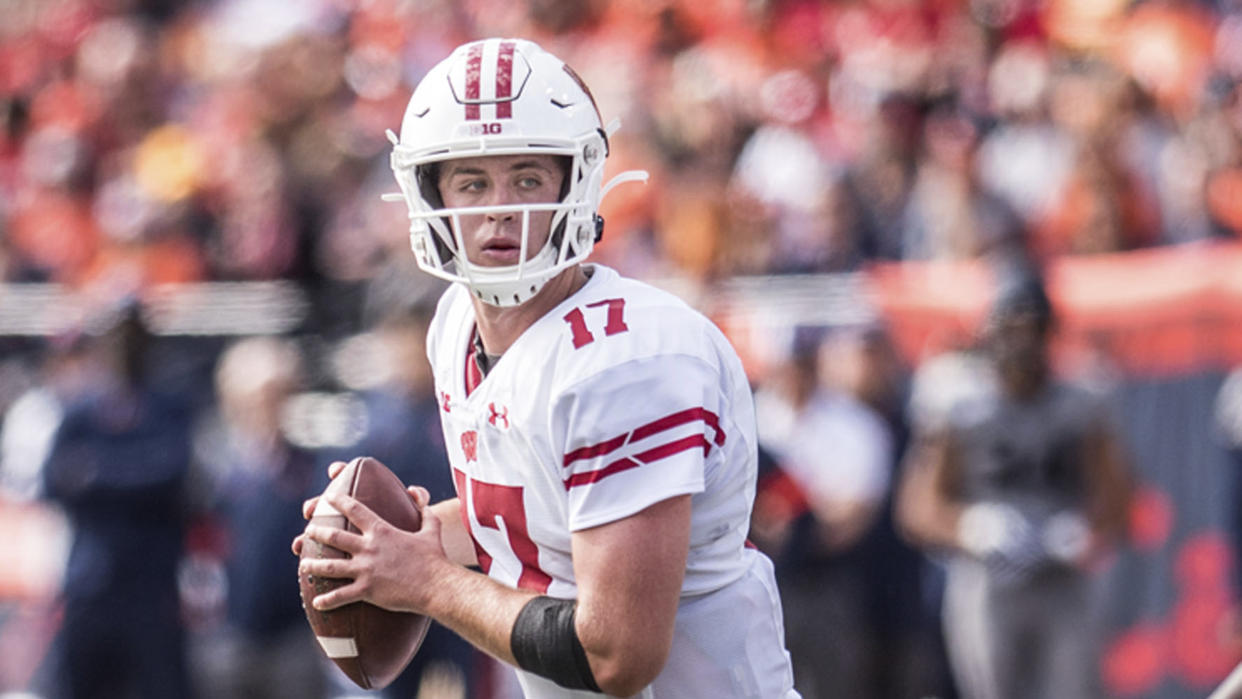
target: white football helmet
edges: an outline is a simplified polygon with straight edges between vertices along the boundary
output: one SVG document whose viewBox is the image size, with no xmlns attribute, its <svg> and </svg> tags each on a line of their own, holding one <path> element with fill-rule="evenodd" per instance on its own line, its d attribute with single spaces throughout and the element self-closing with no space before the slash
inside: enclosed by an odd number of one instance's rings
<svg viewBox="0 0 1242 699">
<path fill-rule="evenodd" d="M 602 183 L 609 133 L 605 131 L 590 91 L 565 63 L 529 40 L 492 38 L 462 45 L 427 74 L 415 89 L 404 115 L 399 140 L 389 131 L 394 146 L 390 164 L 409 210 L 411 245 L 420 268 L 438 277 L 466 284 L 479 299 L 496 306 L 513 306 L 531 299 L 544 284 L 563 270 L 586 259 L 601 235 L 603 223 L 597 209 L 604 195 L 621 181 L 646 180 L 647 172 L 629 171 L 615 176 L 605 188 Z M 437 163 L 458 158 L 529 153 L 563 156 L 570 163 L 560 203 L 445 208 L 436 183 Z M 460 221 L 464 214 L 519 213 L 523 224 L 519 264 L 487 268 L 466 259 Z M 552 211 L 551 232 L 544 247 L 528 259 L 531 212 Z"/>
</svg>

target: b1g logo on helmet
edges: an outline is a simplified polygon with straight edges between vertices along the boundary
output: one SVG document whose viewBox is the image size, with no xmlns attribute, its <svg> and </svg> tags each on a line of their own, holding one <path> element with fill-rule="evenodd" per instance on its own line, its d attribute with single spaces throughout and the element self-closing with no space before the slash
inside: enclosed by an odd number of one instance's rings
<svg viewBox="0 0 1242 699">
<path fill-rule="evenodd" d="M 502 122 L 487 122 L 485 123 L 470 123 L 468 126 L 468 132 L 470 136 L 493 135 L 498 135 L 504 133 L 504 127 Z"/>
<path fill-rule="evenodd" d="M 450 86 L 456 100 L 464 106 L 466 121 L 475 121 L 487 116 L 492 116 L 496 119 L 512 119 L 512 103 L 520 96 L 531 71 L 526 59 L 520 52 L 515 51 L 516 42 L 487 40 L 471 44 L 467 50 L 464 63 L 450 72 Z M 494 110 L 494 115 L 483 115 L 484 106 Z M 499 133 L 498 131 L 482 131 L 475 135 Z"/>
</svg>

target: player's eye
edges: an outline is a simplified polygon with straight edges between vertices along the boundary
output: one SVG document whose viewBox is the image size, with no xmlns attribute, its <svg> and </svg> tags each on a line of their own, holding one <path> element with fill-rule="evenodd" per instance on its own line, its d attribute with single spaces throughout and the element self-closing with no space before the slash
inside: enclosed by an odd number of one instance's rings
<svg viewBox="0 0 1242 699">
<path fill-rule="evenodd" d="M 485 191 L 487 187 L 487 181 L 481 178 L 471 178 L 458 183 L 456 188 L 458 192 L 465 193 L 477 193 Z"/>
<path fill-rule="evenodd" d="M 527 190 L 534 190 L 539 189 L 542 185 L 542 179 L 534 175 L 524 175 L 518 178 L 517 183 L 519 188 Z"/>
</svg>

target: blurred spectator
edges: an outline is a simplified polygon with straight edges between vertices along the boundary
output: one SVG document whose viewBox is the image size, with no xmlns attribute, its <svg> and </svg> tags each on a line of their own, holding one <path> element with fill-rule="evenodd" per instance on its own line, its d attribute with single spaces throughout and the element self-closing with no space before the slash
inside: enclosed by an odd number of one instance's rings
<svg viewBox="0 0 1242 699">
<path fill-rule="evenodd" d="M 218 410 L 197 426 L 194 450 L 208 483 L 208 505 L 220 530 L 215 538 L 201 528 L 194 563 L 198 575 L 223 564 L 223 589 L 205 600 L 220 600 L 223 615 L 200 602 L 195 667 L 204 692 L 215 697 L 324 697 L 325 682 L 319 666 L 320 652 L 307 625 L 293 581 L 297 580 L 297 560 L 288 554 L 287 541 L 305 527 L 300 505 L 309 494 L 318 468 L 314 454 L 290 444 L 281 431 L 282 412 L 288 397 L 303 385 L 302 359 L 296 343 L 266 336 L 236 341 L 220 356 L 214 376 Z"/>
<path fill-rule="evenodd" d="M 852 269 L 867 259 L 971 257 L 1016 241 L 1044 255 L 1089 253 L 1195 240 L 1240 228 L 1230 196 L 1238 169 L 1239 12 L 1229 3 L 1113 3 L 1090 9 L 1071 2 L 853 3 L 665 1 L 647 5 L 605 0 L 567 7 L 548 2 L 272 3 L 220 0 L 198 4 L 16 0 L 0 39 L 0 267 L 5 279 L 81 282 L 124 276 L 149 284 L 186 280 L 295 278 L 314 288 L 366 280 L 389 248 L 388 218 L 372 213 L 375 191 L 365 175 L 382 167 L 387 144 L 375 135 L 398 124 L 405 95 L 443 49 L 471 36 L 528 34 L 549 39 L 600 89 L 601 109 L 628 122 L 616 145 L 620 154 L 643 151 L 660 186 L 632 195 L 611 219 L 609 259 L 689 276 Z M 611 69 L 620 62 L 633 68 L 620 77 Z"/>
<path fill-rule="evenodd" d="M 1097 619 L 1089 585 L 1091 566 L 1124 532 L 1130 487 L 1128 468 L 1105 408 L 1087 392 L 1052 377 L 1046 347 L 1055 322 L 1052 308 L 1039 280 L 1025 271 L 1002 277 L 982 334 L 985 373 L 975 379 L 979 387 L 937 413 L 941 419 L 924 426 L 917 435 L 899 493 L 898 518 L 905 532 L 920 545 L 951 552 L 944 602 L 944 631 L 958 687 L 969 699 L 1079 698 L 1102 696 L 1098 673 L 1099 639 L 1091 622 Z"/>
<path fill-rule="evenodd" d="M 902 255 L 904 259 L 960 260 L 980 257 L 990 253 L 1021 250 L 1024 244 L 1024 232 L 1017 216 L 1003 201 L 983 188 L 973 167 L 979 128 L 967 115 L 952 107 L 933 109 L 924 122 L 924 150 L 918 162 L 902 223 Z"/>
<path fill-rule="evenodd" d="M 865 697 L 876 643 L 868 617 L 868 578 L 857 546 L 878 517 L 888 489 L 893 445 L 888 427 L 874 411 L 849 393 L 828 390 L 823 384 L 818 359 L 823 330 L 804 327 L 797 337 L 792 359 L 755 395 L 760 443 L 775 459 L 780 471 L 765 474 L 755 511 L 754 530 L 757 544 L 772 551 L 786 617 L 786 641 L 793 660 L 796 689 L 806 697 Z M 779 509 L 770 503 L 781 496 L 795 506 Z"/>
<path fill-rule="evenodd" d="M 951 680 L 939 634 L 938 609 L 939 571 L 916 549 L 898 535 L 893 515 L 893 491 L 888 487 L 877 518 L 858 545 L 866 578 L 868 624 L 874 635 L 873 655 L 866 661 L 871 674 L 865 696 L 886 699 L 932 696 L 951 697 Z M 890 481 L 897 481 L 908 438 L 905 371 L 885 329 L 877 324 L 837 329 L 822 346 L 818 356 L 827 388 L 857 399 L 884 420 L 894 442 L 889 461 Z"/>
<path fill-rule="evenodd" d="M 913 178 L 920 114 L 915 99 L 908 97 L 890 97 L 877 107 L 875 118 L 865 123 L 858 155 L 844 167 L 843 186 L 858 212 L 858 247 L 864 257 L 870 259 L 894 260 L 902 258 L 901 222 Z"/>
<path fill-rule="evenodd" d="M 128 304 L 97 316 L 95 332 L 79 338 L 84 373 L 65 400 L 64 417 L 54 438 L 43 474 L 43 494 L 64 508 L 74 534 L 63 586 L 63 622 L 51 658 L 49 697 L 145 697 L 193 696 L 188 675 L 176 577 L 181 556 L 187 507 L 186 490 L 190 464 L 190 417 L 184 397 L 164 394 L 145 380 L 147 350 L 151 339 L 136 305 Z"/>
<path fill-rule="evenodd" d="M 8 498 L 19 501 L 27 501 L 42 495 L 42 471 L 51 448 L 53 439 L 63 416 L 62 398 L 52 386 L 37 384 L 24 391 L 4 412 L 2 426 L 0 430 L 0 491 Z M 50 379 L 65 371 L 56 367 L 57 360 L 64 357 L 52 356 L 45 363 L 46 376 Z"/>
<path fill-rule="evenodd" d="M 1242 367 L 1234 369 L 1227 377 L 1216 396 L 1215 414 L 1217 433 L 1223 446 L 1232 455 L 1234 470 L 1226 480 L 1232 487 L 1231 502 L 1235 504 L 1232 520 L 1228 523 L 1231 527 L 1230 535 L 1234 551 L 1235 560 L 1242 560 L 1242 508 L 1236 507 L 1236 503 L 1242 502 Z M 1232 632 L 1236 638 L 1242 639 L 1242 616 L 1235 609 Z M 1235 575 L 1234 584 L 1242 591 L 1242 576 Z M 1242 593 L 1237 596 L 1242 599 Z"/>
</svg>

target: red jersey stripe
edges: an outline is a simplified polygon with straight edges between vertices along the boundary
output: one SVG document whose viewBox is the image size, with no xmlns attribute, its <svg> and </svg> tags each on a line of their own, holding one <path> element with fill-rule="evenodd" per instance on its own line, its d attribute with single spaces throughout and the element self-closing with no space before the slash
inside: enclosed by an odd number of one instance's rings
<svg viewBox="0 0 1242 699">
<path fill-rule="evenodd" d="M 479 566 L 485 572 L 489 570 L 492 562 L 491 558 L 485 551 L 474 536 L 466 503 L 471 501 L 471 494 L 467 492 L 468 475 L 458 469 L 452 467 L 452 473 L 456 492 L 461 503 L 459 509 L 460 519 L 466 532 L 469 533 Z"/>
<path fill-rule="evenodd" d="M 706 455 L 711 445 L 702 435 L 693 435 L 653 448 L 636 455 L 632 458 L 622 458 L 601 469 L 574 474 L 565 480 L 566 491 L 576 486 L 585 485 L 597 482 L 608 476 L 663 459 L 688 450 L 701 447 Z"/>
<path fill-rule="evenodd" d="M 564 465 L 567 466 L 574 461 L 583 459 L 587 459 L 607 454 L 621 447 L 628 441 L 630 434 L 626 433 L 605 442 L 577 449 L 564 456 Z"/>
<path fill-rule="evenodd" d="M 638 441 L 657 433 L 695 420 L 702 419 L 716 431 L 715 441 L 718 446 L 724 445 L 724 434 L 719 425 L 718 416 L 702 407 L 689 409 L 674 413 L 640 427 L 633 432 L 633 440 Z"/>
<path fill-rule="evenodd" d="M 596 482 L 610 475 L 643 465 L 633 459 L 625 458 L 614 462 L 602 469 L 576 474 L 565 480 L 566 491 L 578 485 L 585 485 Z"/>
<path fill-rule="evenodd" d="M 514 50 L 515 46 L 513 42 L 502 42 L 499 47 L 495 90 L 496 106 L 496 118 L 512 118 L 512 102 L 507 99 L 511 97 Z"/>
<path fill-rule="evenodd" d="M 480 96 L 480 76 L 482 64 L 482 56 L 483 48 L 482 44 L 475 44 L 468 50 L 466 67 L 465 98 L 469 100 L 478 100 Z M 478 120 L 480 116 L 480 108 L 478 103 L 467 103 L 465 107 L 467 120 Z"/>
<path fill-rule="evenodd" d="M 593 445 L 578 448 L 564 455 L 563 466 L 567 467 L 575 461 L 605 455 L 632 441 L 636 442 L 672 428 L 698 420 L 702 420 L 716 431 L 714 442 L 717 446 L 722 446 L 727 438 L 724 432 L 720 427 L 718 415 L 700 406 L 673 413 L 641 426 L 632 431 Z"/>
<path fill-rule="evenodd" d="M 696 447 L 701 447 L 706 457 L 711 445 L 702 435 L 692 435 L 640 453 L 634 457 L 645 463 L 650 463 Z"/>
</svg>

